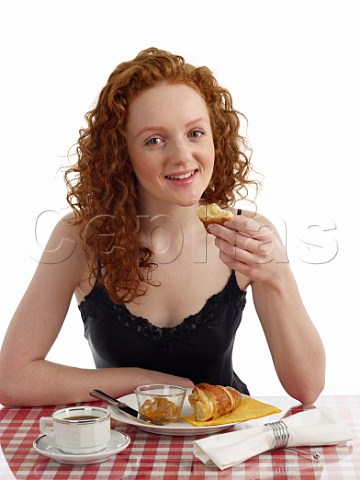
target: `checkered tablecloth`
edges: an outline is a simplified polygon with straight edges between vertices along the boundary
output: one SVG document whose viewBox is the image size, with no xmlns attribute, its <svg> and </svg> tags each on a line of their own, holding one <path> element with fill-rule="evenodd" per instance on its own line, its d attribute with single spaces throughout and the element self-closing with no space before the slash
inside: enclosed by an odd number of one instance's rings
<svg viewBox="0 0 360 480">
<path fill-rule="evenodd" d="M 345 480 L 360 479 L 360 396 L 337 396 L 335 397 L 320 397 L 316 405 L 326 405 L 338 411 L 353 433 L 353 440 L 346 445 L 308 448 L 304 447 L 302 452 L 295 452 L 287 449 L 283 449 L 259 455 L 238 466 L 222 471 L 218 470 L 215 466 L 204 465 L 193 456 L 193 442 L 196 437 L 177 437 L 158 435 L 147 433 L 135 427 L 113 421 L 112 426 L 115 430 L 126 432 L 131 438 L 129 448 L 100 464 L 75 466 L 63 465 L 38 454 L 32 447 L 33 442 L 39 434 L 38 422 L 40 417 L 49 416 L 56 407 L 9 409 L 4 407 L 0 411 L 0 480 L 45 480 L 56 479 L 65 480 L 176 479 L 254 479 L 278 480 L 293 479 L 301 480 L 320 479 Z M 283 411 L 279 418 L 287 411 L 296 414 L 297 408 L 290 409 L 295 401 L 282 397 L 267 397 L 260 400 L 279 406 Z M 318 451 L 321 455 L 319 460 L 312 459 L 307 453 L 312 450 Z"/>
</svg>

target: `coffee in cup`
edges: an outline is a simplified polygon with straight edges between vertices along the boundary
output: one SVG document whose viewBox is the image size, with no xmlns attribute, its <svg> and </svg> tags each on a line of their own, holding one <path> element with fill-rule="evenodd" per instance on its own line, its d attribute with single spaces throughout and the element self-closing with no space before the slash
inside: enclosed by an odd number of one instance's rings
<svg viewBox="0 0 360 480">
<path fill-rule="evenodd" d="M 110 439 L 110 416 L 109 411 L 101 407 L 89 406 L 78 406 L 65 408 L 55 411 L 51 417 L 41 417 L 39 423 L 41 432 L 53 438 L 57 448 L 65 453 L 76 454 L 89 454 L 98 452 L 104 449 Z"/>
</svg>

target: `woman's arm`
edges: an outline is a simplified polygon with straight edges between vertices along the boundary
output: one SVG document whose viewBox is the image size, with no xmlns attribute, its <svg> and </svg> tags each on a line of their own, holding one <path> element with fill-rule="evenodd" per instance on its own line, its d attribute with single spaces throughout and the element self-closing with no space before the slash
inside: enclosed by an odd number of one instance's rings
<svg viewBox="0 0 360 480">
<path fill-rule="evenodd" d="M 319 335 L 309 317 L 302 302 L 295 280 L 290 271 L 283 275 L 283 281 L 275 285 L 253 282 L 252 287 L 254 303 L 268 343 L 278 377 L 287 393 L 304 404 L 314 404 L 324 387 L 325 379 L 325 352 Z"/>
<path fill-rule="evenodd" d="M 11 321 L 0 352 L 0 403 L 4 405 L 36 405 L 69 403 L 93 400 L 87 393 L 94 388 L 99 388 L 115 396 L 120 396 L 131 392 L 136 385 L 148 383 L 172 383 L 192 387 L 189 380 L 161 373 L 135 368 L 83 369 L 52 363 L 45 359 L 61 329 L 73 294 L 87 271 L 87 260 L 78 238 L 76 228 L 67 226 L 66 219 L 62 219 L 54 229 L 31 282 Z"/>
<path fill-rule="evenodd" d="M 274 226 L 263 216 L 246 213 L 226 223 L 224 227 L 218 226 L 211 227 L 211 232 L 217 236 L 216 243 L 220 250 L 220 258 L 232 268 L 236 270 L 238 278 L 242 278 L 244 284 L 244 276 L 248 278 L 252 288 L 255 307 L 265 334 L 279 379 L 288 394 L 304 404 L 312 404 L 323 390 L 325 374 L 325 354 L 321 340 L 305 309 L 287 259 L 286 251 Z"/>
</svg>

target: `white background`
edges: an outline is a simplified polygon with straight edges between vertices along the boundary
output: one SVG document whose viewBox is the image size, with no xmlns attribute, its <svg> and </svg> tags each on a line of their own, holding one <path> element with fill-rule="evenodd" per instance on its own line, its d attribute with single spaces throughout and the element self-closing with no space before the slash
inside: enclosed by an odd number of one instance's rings
<svg viewBox="0 0 360 480">
<path fill-rule="evenodd" d="M 360 86 L 359 60 L 360 34 L 356 0 L 303 0 L 299 1 L 275 0 L 182 1 L 177 3 L 159 0 L 148 2 L 74 0 L 2 1 L 0 18 L 1 64 L 0 87 L 1 228 L 0 271 L 0 343 L 13 313 L 33 273 L 45 242 L 58 217 L 67 212 L 61 166 L 67 164 L 67 152 L 77 139 L 84 115 L 92 106 L 110 73 L 118 63 L 132 58 L 142 49 L 155 46 L 183 55 L 192 64 L 210 66 L 220 82 L 232 92 L 236 108 L 245 113 L 249 120 L 248 134 L 254 149 L 253 164 L 264 177 L 264 187 L 257 200 L 258 210 L 275 222 L 287 244 L 289 258 L 307 308 L 324 341 L 328 357 L 326 394 L 359 394 L 359 322 L 358 291 L 359 251 L 358 200 L 355 190 L 358 181 Z M 248 384 L 253 395 L 282 394 L 250 296 L 234 349 L 234 362 L 237 372 Z M 81 317 L 74 302 L 71 307 L 62 331 L 49 356 L 54 361 L 85 367 L 94 365 L 83 334 Z"/>
</svg>

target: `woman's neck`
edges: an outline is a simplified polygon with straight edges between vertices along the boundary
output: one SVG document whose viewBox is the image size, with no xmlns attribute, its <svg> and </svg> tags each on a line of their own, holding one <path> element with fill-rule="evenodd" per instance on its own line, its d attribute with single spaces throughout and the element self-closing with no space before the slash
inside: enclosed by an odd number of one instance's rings
<svg viewBox="0 0 360 480">
<path fill-rule="evenodd" d="M 195 245 L 206 240 L 206 232 L 197 215 L 197 205 L 186 207 L 172 206 L 162 205 L 160 209 L 156 208 L 148 208 L 139 209 L 139 216 L 141 228 L 141 235 L 144 241 L 154 253 L 156 262 L 161 263 L 168 263 L 174 261 L 180 254 L 193 249 Z"/>
</svg>

